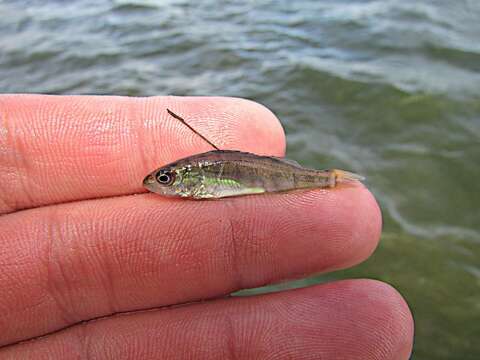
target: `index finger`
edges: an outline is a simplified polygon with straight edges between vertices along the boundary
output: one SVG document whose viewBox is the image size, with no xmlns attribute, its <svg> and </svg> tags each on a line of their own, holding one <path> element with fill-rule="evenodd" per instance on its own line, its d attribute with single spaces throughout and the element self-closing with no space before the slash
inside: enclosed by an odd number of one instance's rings
<svg viewBox="0 0 480 360">
<path fill-rule="evenodd" d="M 210 146 L 177 120 L 171 117 L 166 111 L 167 107 L 187 120 L 192 126 L 220 148 L 248 151 L 256 153 L 280 156 L 284 154 L 285 142 L 283 130 L 277 119 L 268 109 L 254 102 L 237 98 L 209 97 L 162 97 L 140 98 L 91 96 L 2 95 L 0 99 L 0 214 L 22 209 L 63 202 L 93 198 L 114 196 L 142 191 L 142 180 L 147 173 L 161 165 L 192 154 L 212 150 Z"/>
</svg>

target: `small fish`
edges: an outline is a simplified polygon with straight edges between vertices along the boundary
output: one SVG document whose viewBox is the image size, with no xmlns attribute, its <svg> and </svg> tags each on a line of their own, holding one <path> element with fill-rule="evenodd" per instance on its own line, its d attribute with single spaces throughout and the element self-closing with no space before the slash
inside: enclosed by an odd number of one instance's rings
<svg viewBox="0 0 480 360">
<path fill-rule="evenodd" d="M 347 171 L 334 169 L 328 170 L 318 170 L 305 168 L 296 162 L 288 159 L 269 156 L 262 156 L 251 153 L 232 150 L 220 150 L 214 144 L 197 132 L 180 117 L 167 109 L 168 113 L 181 121 L 203 139 L 217 150 L 210 151 L 184 158 L 164 166 L 154 171 L 145 177 L 143 184 L 145 188 L 152 192 L 167 196 L 173 196 L 197 199 L 211 199 L 244 195 L 279 192 L 301 189 L 326 188 L 334 188 L 339 182 L 348 181 L 360 181 L 365 179 L 361 176 Z"/>
</svg>

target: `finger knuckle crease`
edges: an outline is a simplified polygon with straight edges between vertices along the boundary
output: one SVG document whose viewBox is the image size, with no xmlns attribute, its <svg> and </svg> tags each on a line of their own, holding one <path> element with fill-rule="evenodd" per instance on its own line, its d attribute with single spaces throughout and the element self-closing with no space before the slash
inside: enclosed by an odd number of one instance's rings
<svg viewBox="0 0 480 360">
<path fill-rule="evenodd" d="M 75 280 L 76 272 L 72 265 L 72 255 L 68 253 L 73 250 L 71 247 L 69 251 L 60 251 L 69 247 L 66 242 L 70 240 L 65 235 L 61 225 L 62 221 L 56 209 L 52 207 L 49 211 L 47 224 L 48 230 L 48 237 L 45 256 L 46 276 L 46 290 L 57 308 L 63 321 L 67 324 L 77 323 L 80 319 L 75 316 L 75 302 L 72 297 L 72 288 L 76 287 L 77 280 Z"/>
</svg>

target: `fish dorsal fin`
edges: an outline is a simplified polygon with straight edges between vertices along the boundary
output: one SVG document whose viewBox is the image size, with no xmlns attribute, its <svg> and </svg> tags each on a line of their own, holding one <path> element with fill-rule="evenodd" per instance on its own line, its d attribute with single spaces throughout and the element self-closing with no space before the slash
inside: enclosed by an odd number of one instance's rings
<svg viewBox="0 0 480 360">
<path fill-rule="evenodd" d="M 300 168 L 305 168 L 297 162 L 297 161 L 281 157 L 271 157 L 277 160 L 290 165 Z"/>
<path fill-rule="evenodd" d="M 167 111 L 171 116 L 180 121 L 191 130 L 206 142 L 214 148 L 214 149 L 219 151 L 220 149 L 214 144 L 204 136 L 198 132 L 191 126 L 187 123 L 185 119 L 184 119 L 180 116 L 174 113 L 170 110 L 167 107 Z"/>
</svg>

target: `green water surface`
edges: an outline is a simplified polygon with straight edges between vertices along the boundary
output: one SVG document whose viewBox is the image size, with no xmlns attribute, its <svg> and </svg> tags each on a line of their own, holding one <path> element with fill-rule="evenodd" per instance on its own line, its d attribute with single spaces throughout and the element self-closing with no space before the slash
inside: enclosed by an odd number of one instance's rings
<svg viewBox="0 0 480 360">
<path fill-rule="evenodd" d="M 163 94 L 240 96 L 256 100 L 271 108 L 282 121 L 288 136 L 288 156 L 308 166 L 317 168 L 340 167 L 367 175 L 367 184 L 379 201 L 384 215 L 384 231 L 380 246 L 372 258 L 356 268 L 290 284 L 295 286 L 344 278 L 369 277 L 388 282 L 402 293 L 410 305 L 416 321 L 414 359 L 480 359 L 480 69 L 480 0 L 293 1 L 202 1 L 195 5 L 190 1 L 19 1 L 0 1 L 0 92 L 22 92 L 131 95 L 140 96 Z"/>
</svg>

